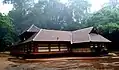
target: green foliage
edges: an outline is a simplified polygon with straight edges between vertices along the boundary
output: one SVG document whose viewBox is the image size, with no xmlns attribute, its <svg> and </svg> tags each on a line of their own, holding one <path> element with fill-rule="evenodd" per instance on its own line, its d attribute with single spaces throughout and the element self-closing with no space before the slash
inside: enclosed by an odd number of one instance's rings
<svg viewBox="0 0 119 70">
<path fill-rule="evenodd" d="M 110 34 L 114 32 L 114 31 L 118 31 L 119 29 L 119 25 L 115 23 L 109 23 L 105 25 L 99 25 L 98 28 L 102 33 L 101 34 L 107 33 Z"/>
<path fill-rule="evenodd" d="M 110 23 L 118 23 L 119 21 L 119 9 L 117 8 L 111 9 L 110 11 L 110 8 L 106 7 L 107 8 L 103 8 L 89 17 L 89 19 L 87 19 L 87 25 L 90 26 L 94 26 L 92 25 L 96 26 L 102 24 L 100 25 L 104 25 Z"/>
<path fill-rule="evenodd" d="M 105 37 L 113 42 L 118 42 L 119 40 L 119 35 L 118 37 L 119 33 L 119 6 L 118 8 L 119 4 L 117 0 L 110 0 L 108 4 L 98 11 L 93 13 L 88 17 L 87 18 L 83 25 L 86 27 L 92 26 L 96 27 L 99 31 L 99 33 L 103 35 Z"/>
<path fill-rule="evenodd" d="M 113 42 L 118 42 L 119 40 L 119 35 L 118 37 L 119 33 L 119 25 L 116 23 L 109 23 L 105 25 L 99 25 L 98 28 L 99 32 L 100 30 L 100 34 L 101 34 L 105 37 L 112 41 Z M 118 46 L 118 45 L 117 44 L 117 46 Z"/>
<path fill-rule="evenodd" d="M 61 3 L 59 0 L 38 0 L 38 3 L 34 3 L 34 0 L 4 0 L 4 2 L 9 2 L 13 4 L 14 5 L 14 9 L 11 11 L 10 11 L 9 15 L 13 20 L 13 24 L 15 25 L 15 29 L 16 29 L 18 33 L 21 33 L 24 29 L 32 24 L 34 24 L 40 27 L 41 28 L 53 29 L 64 30 L 73 30 L 81 28 L 83 20 L 87 15 L 89 11 L 90 5 L 86 0 L 69 0 L 69 4 L 68 2 L 66 5 Z"/>
<path fill-rule="evenodd" d="M 87 18 L 87 14 L 88 14 L 90 10 L 91 4 L 89 4 L 87 0 L 69 0 L 70 4 L 69 6 L 71 9 L 74 15 L 73 14 L 73 18 L 74 18 L 76 22 L 81 23 L 83 22 L 81 22 L 86 16 Z"/>
<path fill-rule="evenodd" d="M 12 36 L 14 35 L 12 35 L 13 31 L 13 25 L 12 25 L 10 17 L 6 15 L 0 13 L 0 51 L 6 50 L 5 49 L 9 44 L 10 46 L 13 41 L 14 43 L 14 40 Z"/>
</svg>

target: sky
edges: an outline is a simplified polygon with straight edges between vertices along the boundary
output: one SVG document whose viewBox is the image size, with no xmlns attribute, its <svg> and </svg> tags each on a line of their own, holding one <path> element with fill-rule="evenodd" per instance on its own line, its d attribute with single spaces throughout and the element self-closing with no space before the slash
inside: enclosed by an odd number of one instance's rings
<svg viewBox="0 0 119 70">
<path fill-rule="evenodd" d="M 92 3 L 91 12 L 98 11 L 100 8 L 101 10 L 101 8 L 103 4 L 108 2 L 108 0 L 90 0 L 91 5 Z M 13 5 L 11 4 L 2 4 L 2 0 L 0 0 L 0 12 L 3 13 L 7 14 L 10 10 L 12 10 Z M 62 3 L 65 3 L 69 0 L 61 0 Z"/>
<path fill-rule="evenodd" d="M 12 7 L 14 7 L 10 4 L 4 4 L 3 6 L 2 1 L 3 0 L 0 0 L 0 12 L 2 13 L 6 13 L 7 14 L 11 9 L 12 11 Z"/>
<path fill-rule="evenodd" d="M 92 5 L 91 10 L 92 12 L 97 11 L 100 9 L 102 8 L 100 7 L 104 6 L 102 5 L 108 2 L 108 0 L 90 0 L 90 2 Z"/>
</svg>

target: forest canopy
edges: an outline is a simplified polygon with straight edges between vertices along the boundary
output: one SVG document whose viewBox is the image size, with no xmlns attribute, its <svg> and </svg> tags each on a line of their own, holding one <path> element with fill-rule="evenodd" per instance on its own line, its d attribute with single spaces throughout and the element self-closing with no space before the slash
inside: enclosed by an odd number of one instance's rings
<svg viewBox="0 0 119 70">
<path fill-rule="evenodd" d="M 91 5 L 88 0 L 68 0 L 68 2 L 64 4 L 59 1 L 61 0 L 38 0 L 37 4 L 35 1 L 36 0 L 4 0 L 3 3 L 13 4 L 13 9 L 7 14 L 9 15 L 0 14 L 0 28 L 3 28 L 1 29 L 0 30 L 0 47 L 5 47 L 12 44 L 13 43 L 18 40 L 18 37 L 15 35 L 18 35 L 24 30 L 33 24 L 34 24 L 40 28 L 51 29 L 62 30 L 66 30 L 70 31 L 83 28 L 92 26 L 97 28 L 98 29 L 100 34 L 101 34 L 110 40 L 115 42 L 119 41 L 119 36 L 118 38 L 119 32 L 119 4 L 118 0 L 109 0 L 109 2 L 104 5 L 100 10 L 92 13 L 90 11 Z"/>
</svg>

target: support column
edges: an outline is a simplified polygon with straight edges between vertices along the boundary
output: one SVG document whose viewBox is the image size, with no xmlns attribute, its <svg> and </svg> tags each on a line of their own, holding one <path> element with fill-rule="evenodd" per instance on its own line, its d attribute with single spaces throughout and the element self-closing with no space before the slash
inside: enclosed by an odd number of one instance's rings
<svg viewBox="0 0 119 70">
<path fill-rule="evenodd" d="M 25 54 L 25 45 L 23 45 L 23 48 Z"/>
<path fill-rule="evenodd" d="M 93 48 L 95 48 L 95 44 L 93 42 Z"/>
<path fill-rule="evenodd" d="M 48 44 L 49 53 L 51 51 L 50 44 Z"/>
<path fill-rule="evenodd" d="M 28 54 L 28 44 L 26 44 L 27 52 Z"/>
<path fill-rule="evenodd" d="M 58 44 L 59 52 L 60 50 L 60 44 Z"/>
<path fill-rule="evenodd" d="M 29 45 L 30 49 L 31 54 L 33 52 L 32 49 L 32 45 L 31 41 Z"/>
<path fill-rule="evenodd" d="M 36 42 L 35 44 L 33 43 L 34 48 L 34 52 L 38 52 L 38 44 Z"/>
<path fill-rule="evenodd" d="M 73 46 L 68 44 L 67 46 L 68 48 L 68 52 L 70 52 L 71 53 L 73 48 L 71 47 Z"/>
</svg>

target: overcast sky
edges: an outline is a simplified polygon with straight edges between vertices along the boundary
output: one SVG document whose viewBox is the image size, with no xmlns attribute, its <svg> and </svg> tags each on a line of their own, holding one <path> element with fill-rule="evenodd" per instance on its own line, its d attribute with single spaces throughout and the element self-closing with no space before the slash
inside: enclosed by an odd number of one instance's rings
<svg viewBox="0 0 119 70">
<path fill-rule="evenodd" d="M 91 11 L 99 11 L 97 10 L 101 9 L 102 5 L 108 2 L 108 0 L 90 0 L 90 1 L 92 5 Z"/>
<path fill-rule="evenodd" d="M 92 5 L 91 11 L 93 12 L 99 10 L 102 6 L 103 4 L 108 2 L 108 0 L 90 0 L 90 2 Z M 4 13 L 8 13 L 11 9 L 12 11 L 12 7 L 14 7 L 10 4 L 4 4 L 3 6 L 2 1 L 3 0 L 0 0 L 0 12 Z M 62 4 L 63 3 L 67 2 L 67 0 L 61 0 Z"/>
</svg>

